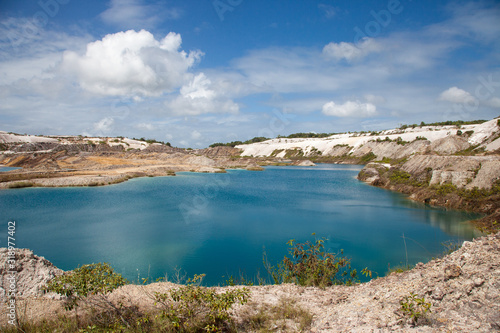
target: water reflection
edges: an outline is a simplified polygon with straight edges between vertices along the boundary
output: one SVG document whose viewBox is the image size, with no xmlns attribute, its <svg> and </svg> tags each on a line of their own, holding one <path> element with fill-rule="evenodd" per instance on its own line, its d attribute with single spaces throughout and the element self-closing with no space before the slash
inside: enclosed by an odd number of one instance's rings
<svg viewBox="0 0 500 333">
<path fill-rule="evenodd" d="M 483 235 L 479 230 L 475 228 L 473 224 L 467 221 L 478 219 L 485 216 L 480 214 L 448 209 L 440 207 L 433 207 L 422 203 L 416 202 L 403 195 L 393 195 L 393 206 L 400 206 L 412 209 L 412 214 L 420 216 L 419 221 L 429 224 L 434 227 L 437 227 L 451 236 L 456 236 L 464 238 L 473 238 Z"/>
</svg>

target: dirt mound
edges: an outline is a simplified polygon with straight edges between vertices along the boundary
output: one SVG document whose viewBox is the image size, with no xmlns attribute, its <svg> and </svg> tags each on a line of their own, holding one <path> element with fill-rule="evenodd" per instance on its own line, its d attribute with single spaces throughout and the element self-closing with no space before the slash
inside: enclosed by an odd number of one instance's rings
<svg viewBox="0 0 500 333">
<path fill-rule="evenodd" d="M 209 157 L 225 157 L 238 156 L 243 151 L 240 149 L 227 146 L 215 146 L 217 147 L 212 147 L 204 149 L 197 150 L 196 153 L 199 154 Z"/>
<path fill-rule="evenodd" d="M 50 280 L 54 277 L 63 273 L 63 271 L 44 258 L 34 255 L 32 251 L 27 249 L 15 249 L 15 261 L 16 293 L 17 297 L 40 296 L 43 294 L 42 287 Z M 0 283 L 0 301 L 6 301 L 6 294 L 9 289 L 10 284 L 8 278 L 12 270 L 8 264 L 9 252 L 6 248 L 0 248 L 0 274 L 1 278 Z"/>
<path fill-rule="evenodd" d="M 440 154 L 448 155 L 456 153 L 456 152 L 464 150 L 470 147 L 470 143 L 464 138 L 460 136 L 452 135 L 435 141 L 430 145 L 430 150 L 436 152 Z"/>
</svg>

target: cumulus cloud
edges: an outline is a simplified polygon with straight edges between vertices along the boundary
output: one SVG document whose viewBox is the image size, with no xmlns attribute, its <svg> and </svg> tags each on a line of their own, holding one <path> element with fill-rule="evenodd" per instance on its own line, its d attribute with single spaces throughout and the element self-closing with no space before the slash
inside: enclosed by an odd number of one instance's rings
<svg viewBox="0 0 500 333">
<path fill-rule="evenodd" d="M 344 117 L 367 117 L 372 116 L 376 114 L 376 106 L 370 103 L 362 103 L 358 101 L 348 101 L 343 104 L 336 104 L 333 100 L 323 105 L 322 111 L 325 115 L 329 116 Z"/>
<path fill-rule="evenodd" d="M 110 117 L 106 117 L 101 120 L 93 125 L 94 131 L 95 131 L 100 134 L 103 133 L 105 133 L 111 131 L 114 123 L 114 119 Z"/>
<path fill-rule="evenodd" d="M 371 38 L 364 38 L 359 44 L 349 43 L 344 42 L 336 43 L 332 42 L 326 45 L 323 49 L 323 55 L 329 58 L 336 60 L 347 59 L 345 60 L 350 61 L 362 58 L 368 55 L 368 54 L 381 51 L 381 45 Z"/>
<path fill-rule="evenodd" d="M 470 93 L 457 87 L 452 87 L 447 90 L 441 93 L 439 99 L 440 100 L 449 102 L 454 103 L 474 103 L 476 100 Z"/>
<path fill-rule="evenodd" d="M 166 9 L 164 6 L 152 4 L 145 4 L 140 0 L 110 0 L 110 6 L 107 10 L 100 14 L 101 18 L 105 23 L 126 29 L 137 28 L 149 28 L 153 27 L 162 20 L 169 19 L 176 19 L 181 15 L 178 9 Z"/>
<path fill-rule="evenodd" d="M 138 31 L 131 30 L 105 36 L 102 40 L 96 41 L 88 44 L 84 56 L 71 51 L 64 52 L 62 66 L 63 70 L 76 76 L 82 88 L 96 94 L 115 96 L 128 96 L 132 97 L 149 96 L 158 96 L 164 93 L 169 92 L 181 86 L 190 76 L 187 72 L 202 56 L 201 51 L 193 51 L 189 53 L 179 50 L 182 42 L 181 35 L 171 32 L 159 42 L 150 32 L 144 30 Z"/>
<path fill-rule="evenodd" d="M 173 99 L 165 102 L 165 106 L 169 109 L 171 113 L 178 115 L 188 115 L 193 116 L 208 113 L 238 113 L 239 109 L 239 105 L 227 98 L 220 92 L 223 91 L 216 86 L 204 73 L 199 73 L 187 84 L 180 89 L 180 95 Z"/>
</svg>

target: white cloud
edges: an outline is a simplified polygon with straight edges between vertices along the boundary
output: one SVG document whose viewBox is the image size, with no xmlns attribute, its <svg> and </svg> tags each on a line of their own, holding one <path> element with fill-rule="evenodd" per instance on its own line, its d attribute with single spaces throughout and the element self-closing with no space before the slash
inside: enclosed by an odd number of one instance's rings
<svg viewBox="0 0 500 333">
<path fill-rule="evenodd" d="M 48 31 L 40 27 L 34 27 L 33 19 L 21 18 L 9 18 L 0 21 L 0 85 L 9 85 L 14 83 L 19 80 L 30 80 L 34 78 L 50 78 L 56 75 L 55 69 L 62 58 L 62 52 L 69 49 L 77 50 L 91 40 L 91 36 L 84 34 L 76 34 L 71 35 L 65 32 Z M 32 33 L 28 34 L 27 31 L 31 31 L 29 27 L 37 28 Z"/>
<path fill-rule="evenodd" d="M 200 73 L 199 75 L 195 76 L 191 82 L 181 88 L 180 93 L 184 98 L 188 98 L 193 100 L 202 98 L 212 100 L 216 95 L 215 91 L 210 90 L 211 80 L 206 77 L 204 73 Z"/>
<path fill-rule="evenodd" d="M 494 97 L 490 99 L 485 103 L 488 105 L 495 108 L 500 108 L 500 98 L 496 97 Z"/>
<path fill-rule="evenodd" d="M 197 140 L 202 137 L 202 135 L 199 131 L 195 130 L 191 133 L 191 137 L 193 140 Z"/>
<path fill-rule="evenodd" d="M 476 102 L 476 99 L 468 92 L 457 87 L 452 87 L 447 90 L 441 93 L 439 99 L 440 100 L 459 104 L 472 103 Z"/>
<path fill-rule="evenodd" d="M 165 9 L 165 7 L 159 4 L 157 5 L 149 3 L 145 4 L 140 0 L 110 0 L 110 8 L 100 14 L 101 19 L 106 23 L 124 29 L 135 29 L 152 28 L 163 20 L 174 19 L 178 18 L 180 14 L 179 10 L 175 9 Z"/>
<path fill-rule="evenodd" d="M 372 116 L 376 114 L 376 106 L 370 103 L 362 103 L 358 101 L 348 101 L 343 104 L 337 104 L 331 101 L 323 105 L 322 111 L 326 116 L 347 117 L 357 117 L 359 118 Z"/>
<path fill-rule="evenodd" d="M 144 96 L 158 96 L 164 93 L 169 92 L 181 86 L 189 77 L 187 71 L 199 60 L 202 55 L 201 51 L 193 51 L 188 54 L 184 51 L 179 51 L 182 41 L 180 35 L 172 32 L 158 42 L 150 32 L 144 30 L 138 31 L 130 30 L 105 36 L 102 40 L 87 44 L 86 52 L 83 56 L 71 51 L 64 52 L 62 67 L 66 72 L 74 74 L 83 88 L 93 93 L 104 95 L 137 97 Z"/>
<path fill-rule="evenodd" d="M 323 49 L 323 54 L 328 58 L 332 58 L 336 60 L 346 59 L 347 61 L 351 61 L 357 59 L 362 58 L 368 55 L 368 54 L 381 51 L 381 45 L 372 38 L 363 38 L 361 42 L 357 45 L 353 43 L 348 43 L 344 42 L 336 43 L 332 42 L 326 45 Z"/>
<path fill-rule="evenodd" d="M 101 120 L 93 125 L 93 129 L 99 134 L 103 134 L 104 133 L 109 132 L 112 130 L 114 122 L 114 119 L 110 117 L 106 117 Z"/>
<path fill-rule="evenodd" d="M 175 98 L 165 102 L 165 106 L 169 109 L 170 113 L 177 115 L 188 115 L 193 116 L 208 113 L 238 113 L 240 107 L 233 101 L 225 97 L 222 90 L 207 77 L 203 72 L 193 77 L 191 81 L 180 89 L 180 95 Z"/>
<path fill-rule="evenodd" d="M 365 100 L 368 102 L 376 105 L 377 104 L 383 104 L 387 101 L 386 100 L 384 97 L 371 94 L 368 94 L 364 96 Z"/>
<path fill-rule="evenodd" d="M 151 131 L 155 130 L 156 128 L 153 124 L 149 123 L 141 123 L 136 125 L 137 128 L 142 130 Z"/>
<path fill-rule="evenodd" d="M 500 8 L 497 1 L 472 1 L 458 5 L 452 2 L 448 3 L 447 9 L 453 16 L 451 20 L 442 25 L 443 29 L 439 32 L 453 36 L 460 36 L 472 39 L 481 43 L 485 43 L 496 42 L 500 33 L 500 26 L 498 23 L 500 16 Z"/>
</svg>

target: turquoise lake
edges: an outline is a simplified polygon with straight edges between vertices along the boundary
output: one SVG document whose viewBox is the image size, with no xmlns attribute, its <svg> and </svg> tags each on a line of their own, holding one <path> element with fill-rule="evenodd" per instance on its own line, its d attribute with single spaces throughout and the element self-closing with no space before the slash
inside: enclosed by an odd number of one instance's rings
<svg viewBox="0 0 500 333">
<path fill-rule="evenodd" d="M 320 164 L 315 167 L 268 167 L 262 172 L 229 169 L 227 174 L 180 173 L 175 177 L 140 178 L 107 187 L 65 188 L 30 188 L 0 191 L 0 246 L 6 247 L 8 221 L 16 221 L 16 248 L 31 248 L 38 255 L 43 256 L 62 269 L 69 270 L 92 262 L 108 262 L 128 279 L 134 281 L 148 276 L 152 279 L 172 274 L 176 268 L 182 268 L 188 276 L 205 273 L 205 285 L 223 284 L 229 275 L 266 276 L 262 261 L 264 248 L 271 262 L 279 260 L 288 252 L 286 243 L 290 238 L 299 241 L 314 240 L 314 235 L 327 238 L 326 247 L 333 252 L 344 250 L 344 255 L 352 259 L 352 264 L 357 270 L 367 267 L 381 276 L 391 267 L 407 262 L 411 264 L 427 261 L 443 252 L 442 242 L 469 240 L 479 233 L 467 222 L 479 215 L 430 207 L 410 201 L 402 195 L 364 184 L 355 178 L 362 166 Z"/>
</svg>

